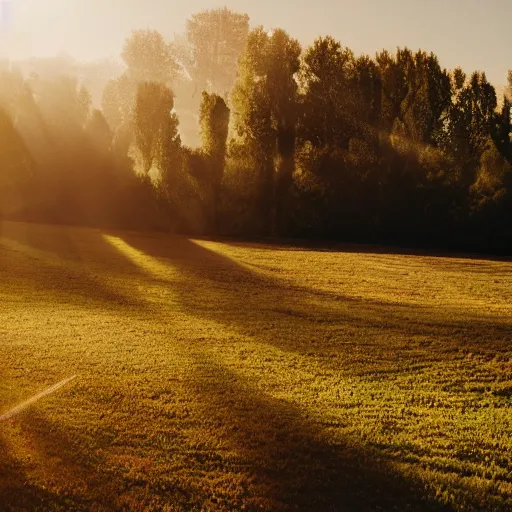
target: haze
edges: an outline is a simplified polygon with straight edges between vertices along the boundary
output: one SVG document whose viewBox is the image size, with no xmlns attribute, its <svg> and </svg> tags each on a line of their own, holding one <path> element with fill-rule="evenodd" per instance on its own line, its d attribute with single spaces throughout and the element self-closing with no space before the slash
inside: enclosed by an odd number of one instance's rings
<svg viewBox="0 0 512 512">
<path fill-rule="evenodd" d="M 481 70 L 486 72 L 490 81 L 498 85 L 505 84 L 507 70 L 510 66 L 508 51 L 512 44 L 512 35 L 509 29 L 509 20 L 512 14 L 512 3 L 506 0 L 492 0 L 485 2 L 474 0 L 435 0 L 428 2 L 397 0 L 322 0 L 314 2 L 303 0 L 259 0 L 231 0 L 225 3 L 231 9 L 246 12 L 250 15 L 252 25 L 262 24 L 268 28 L 281 27 L 306 44 L 321 34 L 331 34 L 356 52 L 374 54 L 376 50 L 384 48 L 392 50 L 398 46 L 433 51 L 440 57 L 442 65 L 448 68 L 459 66 L 466 70 Z M 150 27 L 158 29 L 167 36 L 182 32 L 188 16 L 203 9 L 222 6 L 222 2 L 211 0 L 191 0 L 186 2 L 166 0 L 40 0 L 2 0 L 12 3 L 12 18 L 0 35 L 1 55 L 17 59 L 32 56 L 52 56 L 63 51 L 80 60 L 93 60 L 105 57 L 118 57 L 124 40 L 132 29 Z"/>
</svg>

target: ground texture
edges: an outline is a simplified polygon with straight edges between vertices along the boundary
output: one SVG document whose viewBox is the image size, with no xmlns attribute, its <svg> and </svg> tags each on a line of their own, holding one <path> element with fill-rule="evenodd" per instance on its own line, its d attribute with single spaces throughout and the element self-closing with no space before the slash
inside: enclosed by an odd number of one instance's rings
<svg viewBox="0 0 512 512">
<path fill-rule="evenodd" d="M 329 251 L 81 229 L 5 223 L 0 224 L 0 415 L 39 392 L 74 374 L 78 378 L 12 419 L 0 423 L 0 511 L 213 511 L 512 510 L 512 262 L 393 253 L 370 247 L 343 247 Z"/>
</svg>

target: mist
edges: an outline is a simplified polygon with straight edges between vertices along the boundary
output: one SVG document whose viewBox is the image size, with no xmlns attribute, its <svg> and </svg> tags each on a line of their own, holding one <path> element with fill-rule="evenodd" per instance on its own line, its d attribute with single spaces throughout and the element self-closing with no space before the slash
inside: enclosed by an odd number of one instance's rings
<svg viewBox="0 0 512 512">
<path fill-rule="evenodd" d="M 248 0 L 192 0 L 186 3 L 167 0 L 113 0 L 106 2 L 99 0 L 2 0 L 2 4 L 11 4 L 9 27 L 2 27 L 0 34 L 0 56 L 21 59 L 32 57 L 51 57 L 63 52 L 78 60 L 118 59 L 124 41 L 133 29 L 154 28 L 170 39 L 184 31 L 187 18 L 195 12 L 226 6 L 236 11 L 245 12 L 250 16 L 252 27 L 262 24 L 269 28 L 282 28 L 293 34 L 304 45 L 310 44 L 318 35 L 330 34 L 358 53 L 372 54 L 384 48 L 390 51 L 403 46 L 432 50 L 440 57 L 444 66 L 451 68 L 459 65 L 466 69 L 477 69 L 485 72 L 495 87 L 506 84 L 507 62 L 507 49 L 511 47 L 512 40 L 507 21 L 512 14 L 512 5 L 508 1 L 496 0 L 487 3 L 456 0 L 449 3 L 439 0 L 430 1 L 427 6 L 419 2 L 367 0 L 357 1 L 351 0 L 311 2 L 305 0 L 276 2 L 269 0 L 255 2 Z"/>
</svg>

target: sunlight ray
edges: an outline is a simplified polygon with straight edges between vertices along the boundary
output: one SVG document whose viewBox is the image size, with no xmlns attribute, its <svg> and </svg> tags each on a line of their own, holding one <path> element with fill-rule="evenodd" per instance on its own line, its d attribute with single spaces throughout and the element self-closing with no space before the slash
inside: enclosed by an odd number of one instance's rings
<svg viewBox="0 0 512 512">
<path fill-rule="evenodd" d="M 161 279 L 171 281 L 176 280 L 179 276 L 179 271 L 173 267 L 169 260 L 165 263 L 133 247 L 119 237 L 103 234 L 103 239 L 131 261 L 145 271 Z"/>
</svg>

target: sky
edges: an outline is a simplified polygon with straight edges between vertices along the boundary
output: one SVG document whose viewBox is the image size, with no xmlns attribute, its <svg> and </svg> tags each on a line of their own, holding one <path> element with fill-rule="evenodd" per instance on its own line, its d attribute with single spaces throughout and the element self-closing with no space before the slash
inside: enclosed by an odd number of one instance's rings
<svg viewBox="0 0 512 512">
<path fill-rule="evenodd" d="M 507 69 L 512 68 L 512 31 L 509 26 L 512 15 L 512 0 L 241 0 L 104 0 L 0 0 L 0 20 L 0 56 L 8 56 L 15 59 L 33 56 L 53 56 L 63 51 L 80 60 L 94 60 L 105 57 L 118 58 L 124 40 L 131 30 L 139 28 L 156 28 L 169 37 L 184 31 L 186 17 L 200 10 L 224 6 L 249 14 L 253 26 L 261 24 L 270 29 L 279 27 L 285 29 L 304 44 L 309 44 L 319 35 L 331 35 L 358 53 L 374 55 L 377 50 L 407 46 L 415 50 L 419 48 L 437 53 L 443 67 L 452 68 L 459 65 L 468 73 L 476 70 L 485 71 L 490 81 L 498 86 L 506 84 Z"/>
</svg>

